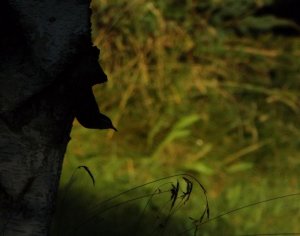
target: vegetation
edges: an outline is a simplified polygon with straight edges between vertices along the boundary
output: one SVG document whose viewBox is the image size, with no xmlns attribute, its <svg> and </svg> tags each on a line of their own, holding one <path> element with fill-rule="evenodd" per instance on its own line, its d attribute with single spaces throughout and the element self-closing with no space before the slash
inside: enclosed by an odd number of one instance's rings
<svg viewBox="0 0 300 236">
<path fill-rule="evenodd" d="M 300 92 L 300 40 L 299 27 L 295 22 L 264 12 L 264 7 L 276 3 L 271 0 L 131 0 L 94 0 L 93 5 L 93 31 L 94 43 L 101 48 L 101 63 L 109 77 L 109 82 L 104 86 L 96 87 L 94 91 L 103 112 L 110 115 L 119 132 L 86 130 L 75 121 L 65 162 L 61 184 L 61 195 L 64 200 L 59 209 L 53 229 L 56 235 L 64 235 L 92 215 L 86 209 L 111 196 L 158 178 L 179 173 L 189 173 L 196 177 L 206 188 L 212 217 L 239 207 L 273 197 L 299 192 L 300 154 Z M 178 180 L 182 187 L 186 184 L 182 176 L 172 178 L 172 184 L 159 181 L 157 186 L 147 185 L 115 198 L 111 206 L 116 206 L 105 213 L 101 207 L 99 215 L 70 235 L 96 235 L 102 231 L 106 235 L 175 235 L 193 224 L 193 220 L 203 209 L 205 202 L 200 188 L 192 195 L 186 207 L 177 211 L 168 222 L 168 228 L 159 224 L 156 231 L 152 231 L 158 216 L 170 215 L 170 195 L 153 199 L 151 194 L 162 186 L 167 190 L 175 186 Z M 294 196 L 250 207 L 207 223 L 198 228 L 198 235 L 234 235 L 266 233 L 300 233 L 299 223 L 300 213 L 299 197 Z M 83 165 L 88 167 L 96 181 L 95 188 L 90 182 L 89 176 L 77 167 Z M 122 205 L 117 204 L 147 194 L 146 198 Z M 137 219 L 142 219 L 142 227 L 135 228 Z M 195 234 L 193 229 L 183 235 Z"/>
</svg>

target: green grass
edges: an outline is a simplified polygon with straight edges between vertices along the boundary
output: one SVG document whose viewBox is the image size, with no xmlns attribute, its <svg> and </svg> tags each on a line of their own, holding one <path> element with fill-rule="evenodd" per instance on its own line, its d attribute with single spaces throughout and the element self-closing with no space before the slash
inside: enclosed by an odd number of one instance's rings
<svg viewBox="0 0 300 236">
<path fill-rule="evenodd" d="M 300 70 L 300 37 L 275 34 L 273 29 L 277 27 L 298 28 L 295 24 L 283 19 L 267 16 L 255 16 L 255 10 L 273 1 L 236 0 L 204 1 L 154 1 L 94 0 L 93 33 L 94 43 L 101 48 L 101 63 L 109 77 L 109 83 L 94 88 L 101 111 L 111 117 L 120 132 L 85 130 L 75 121 L 63 168 L 60 196 L 64 196 L 63 190 L 75 169 L 81 165 L 88 166 L 97 182 L 94 188 L 87 173 L 82 170 L 77 170 L 71 187 L 66 193 L 64 204 L 60 207 L 55 219 L 53 235 L 67 235 L 69 230 L 91 216 L 89 209 L 93 205 L 130 188 L 159 178 L 184 172 L 194 175 L 207 189 L 212 218 L 236 208 L 278 196 L 300 192 L 299 180 L 300 166 Z M 173 235 L 193 225 L 189 217 L 197 217 L 204 197 L 197 190 L 191 197 L 185 208 L 180 208 L 169 222 L 167 228 L 154 227 L 157 231 L 152 231 L 158 214 L 162 219 L 170 213 L 154 209 L 167 209 L 170 204 L 170 192 L 154 198 L 152 207 L 147 207 L 147 213 L 143 213 L 147 198 L 112 208 L 98 217 L 69 235 L 161 235 Z M 300 232 L 299 224 L 300 214 L 299 197 L 295 196 L 253 206 L 233 213 L 199 227 L 198 235 L 235 235 L 265 233 Z M 115 204 L 153 192 L 154 186 L 146 186 L 115 199 Z M 142 227 L 133 232 L 137 222 L 140 218 Z M 167 190 L 171 188 L 170 184 L 165 186 Z M 186 235 L 193 235 L 193 231 Z"/>
</svg>

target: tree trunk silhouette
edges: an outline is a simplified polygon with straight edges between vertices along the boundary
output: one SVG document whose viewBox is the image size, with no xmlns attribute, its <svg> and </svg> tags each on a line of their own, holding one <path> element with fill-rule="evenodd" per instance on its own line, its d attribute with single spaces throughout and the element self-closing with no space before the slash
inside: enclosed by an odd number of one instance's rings
<svg viewBox="0 0 300 236">
<path fill-rule="evenodd" d="M 81 95 L 82 90 L 91 93 L 91 89 L 81 89 L 89 88 L 94 84 L 106 81 L 106 77 L 98 64 L 99 49 L 92 47 L 90 36 L 90 16 L 89 1 L 83 0 L 66 0 L 62 1 L 50 0 L 39 1 L 31 0 L 3 0 L 0 6 L 0 26 L 1 30 L 0 47 L 0 172 L 0 233 L 5 236 L 32 235 L 48 235 L 64 156 L 73 120 L 84 108 L 78 108 L 78 100 L 83 107 L 85 102 L 81 98 L 88 97 L 96 107 L 94 97 Z M 104 124 L 99 128 L 112 128 L 110 120 L 103 115 Z M 100 111 L 94 107 L 96 113 Z"/>
</svg>

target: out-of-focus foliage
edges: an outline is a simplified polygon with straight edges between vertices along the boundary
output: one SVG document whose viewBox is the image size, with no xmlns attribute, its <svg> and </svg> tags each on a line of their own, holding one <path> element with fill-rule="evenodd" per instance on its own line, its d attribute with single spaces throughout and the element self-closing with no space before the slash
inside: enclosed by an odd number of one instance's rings
<svg viewBox="0 0 300 236">
<path fill-rule="evenodd" d="M 300 156 L 300 45 L 299 26 L 289 19 L 284 19 L 263 11 L 264 7 L 275 3 L 271 0 L 131 0 L 94 0 L 92 4 L 93 14 L 93 41 L 101 50 L 101 63 L 109 77 L 109 84 L 95 89 L 101 109 L 110 114 L 119 133 L 84 130 L 75 123 L 72 135 L 74 141 L 69 147 L 62 184 L 70 175 L 70 171 L 83 164 L 89 166 L 101 188 L 113 184 L 115 188 L 106 188 L 105 196 L 165 175 L 186 171 L 200 178 L 207 188 L 212 205 L 213 214 L 277 195 L 299 191 Z M 218 235 L 222 227 L 233 228 L 236 234 L 292 232 L 299 231 L 299 203 L 291 202 L 287 207 L 284 202 L 277 202 L 264 207 L 260 206 L 210 224 L 202 229 L 203 235 Z M 285 35 L 286 29 L 293 30 L 293 34 Z"/>
</svg>

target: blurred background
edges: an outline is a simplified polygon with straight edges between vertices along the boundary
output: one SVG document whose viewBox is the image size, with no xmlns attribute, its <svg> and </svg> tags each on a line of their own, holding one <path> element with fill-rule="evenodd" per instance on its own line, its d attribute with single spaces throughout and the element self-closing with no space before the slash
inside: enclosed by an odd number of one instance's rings
<svg viewBox="0 0 300 236">
<path fill-rule="evenodd" d="M 175 203 L 172 209 L 172 196 L 168 193 L 155 196 L 139 197 L 148 194 L 174 190 L 179 184 L 182 189 L 188 184 L 180 175 L 138 188 L 117 197 L 108 202 L 103 201 L 124 191 L 160 178 L 185 172 L 196 177 L 207 190 L 211 218 L 246 205 L 283 195 L 300 192 L 300 19 L 299 0 L 93 0 L 92 5 L 93 40 L 95 45 L 101 49 L 100 62 L 110 80 L 107 84 L 94 87 L 94 91 L 101 111 L 111 117 L 119 132 L 91 130 L 81 127 L 75 120 L 64 164 L 56 216 L 53 225 L 53 235 L 195 235 L 195 219 L 199 219 L 205 206 L 205 198 L 200 187 L 195 184 L 188 202 L 184 204 Z M 218 218 L 198 227 L 197 235 L 253 235 L 261 233 L 300 233 L 300 197 L 295 196 L 276 200 L 246 208 Z M 92 182 L 91 175 L 95 180 L 95 187 Z"/>
</svg>

